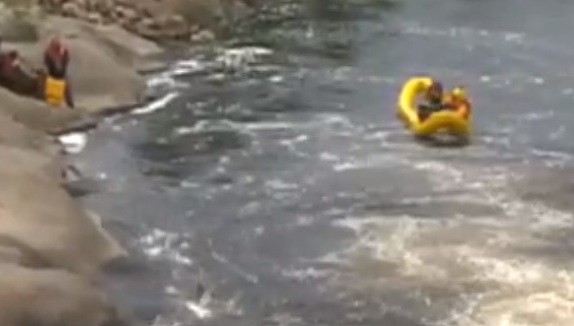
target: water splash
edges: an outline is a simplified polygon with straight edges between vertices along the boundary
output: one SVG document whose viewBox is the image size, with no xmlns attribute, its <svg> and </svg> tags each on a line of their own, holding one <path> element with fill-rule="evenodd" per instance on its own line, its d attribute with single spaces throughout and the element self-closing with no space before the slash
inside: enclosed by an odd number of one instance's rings
<svg viewBox="0 0 574 326">
<path fill-rule="evenodd" d="M 173 100 L 179 96 L 179 92 L 171 92 L 166 95 L 150 103 L 143 107 L 133 110 L 131 113 L 135 115 L 139 115 L 148 114 L 158 110 L 164 108 Z"/>
</svg>

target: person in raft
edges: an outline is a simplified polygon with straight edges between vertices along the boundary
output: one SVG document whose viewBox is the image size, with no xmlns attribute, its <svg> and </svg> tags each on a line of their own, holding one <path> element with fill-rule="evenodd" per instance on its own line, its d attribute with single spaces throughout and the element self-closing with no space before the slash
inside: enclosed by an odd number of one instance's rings
<svg viewBox="0 0 574 326">
<path fill-rule="evenodd" d="M 67 77 L 67 70 L 70 58 L 69 51 L 59 38 L 55 37 L 49 43 L 44 53 L 44 62 L 46 69 L 44 76 L 40 76 L 43 81 L 43 86 L 39 88 L 43 91 L 43 97 L 49 105 L 60 108 L 66 105 L 71 108 L 74 108 L 74 104 L 71 92 L 70 82 Z"/>
<path fill-rule="evenodd" d="M 471 107 L 472 107 L 465 90 L 462 86 L 457 86 L 452 90 L 447 98 L 447 102 L 451 109 L 456 110 L 459 108 L 462 108 L 462 114 L 465 119 L 469 119 L 471 112 Z"/>
<path fill-rule="evenodd" d="M 418 104 L 418 110 L 419 118 L 422 122 L 429 117 L 433 113 L 452 108 L 450 103 L 445 102 L 445 97 L 443 84 L 439 81 L 433 80 L 431 84 L 427 89 L 424 94 L 424 103 Z"/>
</svg>

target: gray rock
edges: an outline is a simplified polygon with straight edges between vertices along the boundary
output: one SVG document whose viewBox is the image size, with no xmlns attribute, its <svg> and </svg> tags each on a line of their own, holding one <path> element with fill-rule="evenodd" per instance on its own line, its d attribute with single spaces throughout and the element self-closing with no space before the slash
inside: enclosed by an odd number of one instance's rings
<svg viewBox="0 0 574 326">
<path fill-rule="evenodd" d="M 77 276 L 63 271 L 53 270 L 35 270 L 11 264 L 0 264 L 0 272 L 2 276 L 0 280 L 0 324 L 8 326 L 28 325 L 43 326 L 124 326 L 128 323 L 123 319 L 105 296 L 92 284 Z M 8 252 L 0 250 L 0 257 Z"/>
</svg>

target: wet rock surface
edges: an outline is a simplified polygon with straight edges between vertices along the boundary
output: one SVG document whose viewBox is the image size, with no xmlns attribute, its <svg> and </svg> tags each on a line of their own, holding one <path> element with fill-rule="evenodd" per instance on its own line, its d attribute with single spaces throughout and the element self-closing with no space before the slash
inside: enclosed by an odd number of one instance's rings
<svg viewBox="0 0 574 326">
<path fill-rule="evenodd" d="M 54 135 L 75 130 L 83 130 L 97 126 L 98 115 L 124 107 L 133 107 L 142 102 L 146 82 L 136 71 L 151 62 L 148 58 L 163 52 L 158 46 L 116 26 L 95 26 L 99 18 L 92 13 L 82 20 L 45 15 L 35 7 L 15 8 L 9 3 L 0 7 L 0 31 L 3 37 L 2 51 L 15 50 L 21 55 L 23 65 L 31 71 L 42 66 L 43 49 L 52 37 L 60 36 L 69 48 L 72 57 L 69 70 L 69 74 L 77 109 L 55 109 L 36 99 L 19 95 L 0 87 L 0 156 L 3 162 L 0 166 L 0 220 L 3 226 L 0 232 L 0 324 L 8 326 L 29 325 L 47 326 L 64 325 L 113 326 L 125 325 L 111 303 L 104 295 L 99 286 L 105 266 L 129 259 L 128 253 L 101 225 L 106 216 L 100 218 L 88 212 L 73 198 L 94 187 L 79 173 L 74 180 L 68 180 L 69 173 L 62 147 Z M 74 17 L 81 18 L 79 9 L 69 2 L 60 4 Z"/>
</svg>

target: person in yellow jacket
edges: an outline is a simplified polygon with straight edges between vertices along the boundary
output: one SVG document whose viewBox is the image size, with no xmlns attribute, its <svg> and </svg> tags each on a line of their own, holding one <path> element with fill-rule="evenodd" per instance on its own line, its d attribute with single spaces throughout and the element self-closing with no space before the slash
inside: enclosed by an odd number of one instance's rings
<svg viewBox="0 0 574 326">
<path fill-rule="evenodd" d="M 46 101 L 51 107 L 60 108 L 67 106 L 74 109 L 74 103 L 71 90 L 70 81 L 66 76 L 69 60 L 69 52 L 67 46 L 65 46 L 59 37 L 54 37 L 47 46 L 44 55 L 44 60 L 45 68 L 39 76 L 39 84 L 40 97 Z"/>
</svg>

